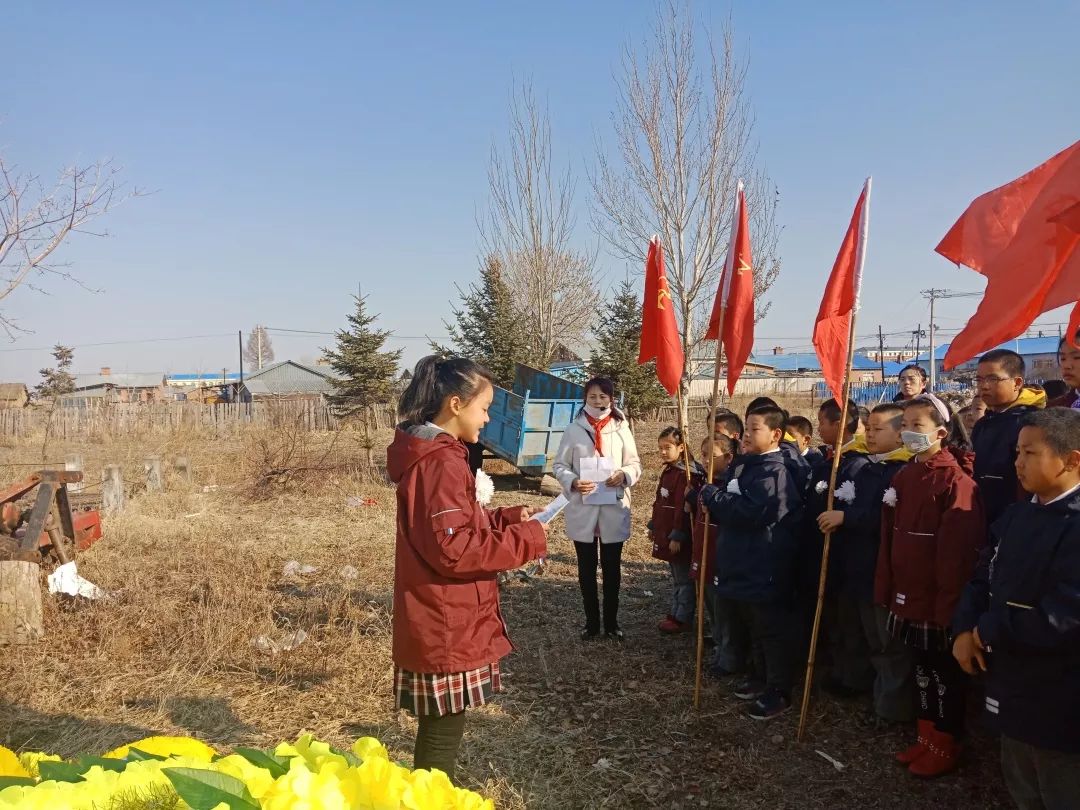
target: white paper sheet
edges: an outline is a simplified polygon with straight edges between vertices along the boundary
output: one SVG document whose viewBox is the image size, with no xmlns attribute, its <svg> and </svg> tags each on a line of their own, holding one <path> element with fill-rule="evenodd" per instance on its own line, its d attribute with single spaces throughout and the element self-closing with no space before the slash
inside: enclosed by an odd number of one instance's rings
<svg viewBox="0 0 1080 810">
<path fill-rule="evenodd" d="M 581 458 L 579 462 L 579 476 L 581 480 L 594 482 L 597 486 L 593 492 L 582 496 L 583 503 L 591 505 L 598 505 L 615 504 L 618 500 L 618 488 L 607 487 L 604 482 L 613 475 L 614 469 L 611 459 L 599 457 Z"/>
<path fill-rule="evenodd" d="M 568 503 L 567 497 L 561 494 L 553 500 L 545 507 L 543 511 L 533 516 L 533 519 L 545 524 L 550 522 L 561 513 Z"/>
</svg>

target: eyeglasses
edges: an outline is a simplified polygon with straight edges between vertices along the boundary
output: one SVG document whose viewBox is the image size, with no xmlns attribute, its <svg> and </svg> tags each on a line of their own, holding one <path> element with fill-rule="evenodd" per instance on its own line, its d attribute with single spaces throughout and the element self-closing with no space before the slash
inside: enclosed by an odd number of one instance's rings
<svg viewBox="0 0 1080 810">
<path fill-rule="evenodd" d="M 1011 378 L 1006 377 L 992 376 L 985 377 L 977 376 L 973 379 L 976 385 L 981 385 L 985 384 L 990 385 L 997 384 L 1009 381 Z"/>
</svg>

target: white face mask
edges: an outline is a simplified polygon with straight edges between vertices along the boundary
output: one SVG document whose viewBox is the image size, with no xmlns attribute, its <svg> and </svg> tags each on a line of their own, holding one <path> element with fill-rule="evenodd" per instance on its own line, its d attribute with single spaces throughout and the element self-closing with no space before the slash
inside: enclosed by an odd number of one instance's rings
<svg viewBox="0 0 1080 810">
<path fill-rule="evenodd" d="M 920 433 L 912 431 L 901 431 L 901 438 L 904 445 L 907 450 L 917 455 L 926 452 L 942 440 L 934 435 Z"/>
<path fill-rule="evenodd" d="M 599 409 L 589 405 L 585 405 L 584 408 L 585 412 L 592 418 L 597 420 L 605 418 L 611 413 L 611 408 Z"/>
</svg>

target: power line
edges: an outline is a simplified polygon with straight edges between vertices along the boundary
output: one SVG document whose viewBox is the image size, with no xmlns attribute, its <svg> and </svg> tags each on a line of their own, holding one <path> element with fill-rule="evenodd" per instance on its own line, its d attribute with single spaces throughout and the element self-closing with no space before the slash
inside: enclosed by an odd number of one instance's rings
<svg viewBox="0 0 1080 810">
<path fill-rule="evenodd" d="M 226 337 L 232 337 L 232 333 L 226 333 L 157 338 L 149 338 L 143 337 L 135 339 L 102 342 L 82 344 L 69 347 L 75 349 L 142 343 L 165 342 Z M 52 351 L 56 344 L 43 347 L 21 347 L 0 349 L 0 352 L 6 352 Z"/>
</svg>

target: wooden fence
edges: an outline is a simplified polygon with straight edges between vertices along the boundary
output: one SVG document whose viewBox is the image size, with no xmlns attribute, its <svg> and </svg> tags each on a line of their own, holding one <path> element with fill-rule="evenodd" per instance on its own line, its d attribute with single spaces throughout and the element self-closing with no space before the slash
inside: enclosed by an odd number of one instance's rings
<svg viewBox="0 0 1080 810">
<path fill-rule="evenodd" d="M 113 403 L 83 408 L 33 408 L 0 410 L 0 437 L 20 438 L 48 434 L 58 439 L 77 438 L 100 435 L 165 434 L 191 428 L 211 430 L 220 433 L 229 433 L 244 425 L 298 426 L 307 431 L 331 431 L 339 428 L 349 420 L 341 417 L 323 400 L 284 400 L 262 400 L 251 403 L 204 404 L 196 403 Z M 378 428 L 392 427 L 395 422 L 394 408 L 390 404 L 372 407 L 374 422 Z"/>
</svg>

